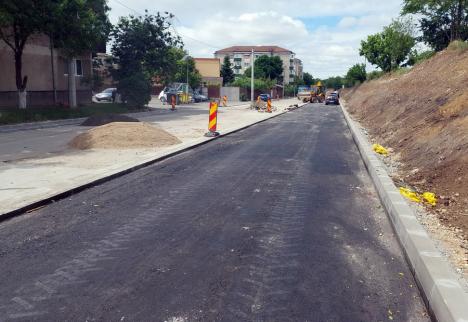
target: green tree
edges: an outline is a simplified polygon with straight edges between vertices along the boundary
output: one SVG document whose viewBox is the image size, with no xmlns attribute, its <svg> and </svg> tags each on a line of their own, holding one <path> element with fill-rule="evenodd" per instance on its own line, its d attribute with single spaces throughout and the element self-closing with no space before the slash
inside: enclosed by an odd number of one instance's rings
<svg viewBox="0 0 468 322">
<path fill-rule="evenodd" d="M 343 85 L 345 85 L 345 80 L 343 77 L 339 76 L 333 76 L 335 77 L 330 77 L 326 79 L 325 78 L 322 82 L 325 87 L 331 89 L 338 89 L 342 88 Z"/>
<path fill-rule="evenodd" d="M 303 78 L 304 84 L 309 86 L 315 84 L 316 81 L 310 73 L 306 72 L 303 74 Z"/>
<path fill-rule="evenodd" d="M 45 34 L 51 36 L 55 42 L 55 46 L 60 48 L 66 53 L 78 53 L 94 47 L 97 42 L 105 38 L 109 29 L 109 25 L 106 14 L 108 9 L 103 0 L 45 0 L 41 1 L 27 0 L 1 0 L 0 5 L 0 37 L 13 52 L 15 61 L 15 79 L 19 97 L 19 107 L 26 108 L 27 75 L 23 75 L 22 64 L 23 50 L 28 40 L 38 34 Z"/>
<path fill-rule="evenodd" d="M 270 80 L 282 81 L 283 67 L 282 59 L 278 56 L 271 56 L 263 55 L 255 59 L 254 63 L 255 67 L 255 78 L 272 79 Z M 246 77 L 250 77 L 251 73 L 251 67 L 249 67 L 244 74 Z"/>
<path fill-rule="evenodd" d="M 201 83 L 202 78 L 199 72 L 196 68 L 194 59 L 191 57 L 189 57 L 184 60 L 182 59 L 177 61 L 177 71 L 175 74 L 174 81 L 183 83 L 187 83 L 187 70 L 188 72 L 188 82 L 190 87 L 195 88 L 199 87 Z"/>
<path fill-rule="evenodd" d="M 234 82 L 234 75 L 233 71 L 231 67 L 231 63 L 229 57 L 230 56 L 225 56 L 224 59 L 221 69 L 221 77 L 223 77 L 223 85 L 225 85 L 230 84 L 233 80 Z"/>
<path fill-rule="evenodd" d="M 458 40 L 468 40 L 468 0 L 404 0 L 404 5 L 402 10 L 402 14 L 416 14 L 420 17 L 419 21 L 422 34 L 420 39 L 437 51 L 444 49 L 451 41 Z"/>
<path fill-rule="evenodd" d="M 305 83 L 304 79 L 297 76 L 295 76 L 293 82 L 289 84 L 294 85 L 305 85 Z"/>
<path fill-rule="evenodd" d="M 254 81 L 254 88 L 260 90 L 267 90 L 272 89 L 276 82 L 276 80 L 255 78 Z M 235 86 L 245 88 L 250 88 L 251 86 L 251 78 L 245 77 L 247 76 L 243 76 L 241 77 L 237 77 L 233 83 L 232 82 L 233 86 Z"/>
<path fill-rule="evenodd" d="M 119 68 L 114 71 L 114 76 L 119 83 L 118 88 L 123 93 L 127 93 L 131 90 L 137 90 L 134 88 L 126 88 L 135 77 L 140 77 L 139 90 L 149 92 L 152 78 L 157 78 L 167 81 L 178 68 L 178 64 L 182 43 L 179 37 L 174 36 L 170 28 L 171 24 L 172 14 L 163 14 L 158 13 L 154 15 L 145 14 L 143 17 L 133 17 L 135 16 L 122 17 L 114 28 L 111 33 L 113 42 L 112 49 L 112 53 Z M 146 102 L 139 101 L 137 107 L 140 107 L 148 103 L 150 97 L 146 95 Z"/>
<path fill-rule="evenodd" d="M 360 55 L 365 57 L 371 63 L 379 67 L 386 72 L 396 69 L 401 66 L 401 64 L 407 60 L 411 51 L 415 44 L 415 40 L 413 36 L 414 31 L 410 20 L 395 20 L 388 26 L 384 28 L 383 32 L 368 36 L 367 41 L 361 41 Z"/>
<path fill-rule="evenodd" d="M 75 57 L 91 51 L 100 43 L 107 40 L 111 27 L 107 14 L 109 8 L 104 0 L 62 0 L 64 5 L 53 6 L 53 15 L 56 17 L 53 22 L 48 25 L 46 31 L 53 40 L 54 46 L 60 48 L 63 55 L 68 59 L 69 99 L 70 107 L 76 107 L 76 95 L 75 72 L 76 68 L 75 63 Z"/>
<path fill-rule="evenodd" d="M 436 53 L 432 50 L 429 50 L 421 52 L 415 50 L 411 52 L 407 63 L 408 66 L 413 66 L 419 63 L 432 57 Z"/>
<path fill-rule="evenodd" d="M 347 85 L 349 86 L 353 86 L 358 83 L 362 83 L 366 80 L 367 76 L 365 65 L 366 64 L 354 64 L 348 71 L 345 77 Z"/>
</svg>

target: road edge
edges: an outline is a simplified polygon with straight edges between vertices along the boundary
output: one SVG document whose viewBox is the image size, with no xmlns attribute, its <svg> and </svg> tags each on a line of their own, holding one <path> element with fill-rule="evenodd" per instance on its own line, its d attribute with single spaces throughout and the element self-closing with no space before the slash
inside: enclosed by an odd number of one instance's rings
<svg viewBox="0 0 468 322">
<path fill-rule="evenodd" d="M 56 201 L 60 200 L 87 189 L 96 186 L 154 164 L 172 157 L 194 149 L 198 147 L 206 144 L 212 141 L 243 130 L 255 125 L 259 124 L 284 114 L 291 111 L 285 109 L 284 111 L 266 118 L 241 127 L 221 132 L 218 136 L 210 138 L 206 138 L 198 142 L 189 143 L 178 148 L 173 151 L 169 151 L 162 155 L 127 168 L 99 178 L 91 181 L 85 184 L 81 184 L 71 189 L 67 189 L 63 191 L 31 203 L 16 209 L 0 214 L 0 222 L 34 210 Z M 299 108 L 307 104 L 303 104 L 296 107 Z"/>
<path fill-rule="evenodd" d="M 452 321 L 461 322 L 468 322 L 468 295 L 464 291 L 458 280 L 456 275 L 443 256 L 437 249 L 424 227 L 420 224 L 416 216 L 406 201 L 399 192 L 393 181 L 389 176 L 384 165 L 372 149 L 369 142 L 352 119 L 344 106 L 346 102 L 341 102 L 340 106 L 351 133 L 388 216 L 398 237 L 407 261 L 416 280 L 430 312 L 438 322 Z"/>
</svg>

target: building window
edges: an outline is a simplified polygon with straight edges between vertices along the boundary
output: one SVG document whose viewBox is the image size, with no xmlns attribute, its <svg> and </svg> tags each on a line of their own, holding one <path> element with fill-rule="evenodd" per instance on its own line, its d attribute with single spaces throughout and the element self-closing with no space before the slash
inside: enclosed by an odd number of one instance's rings
<svg viewBox="0 0 468 322">
<path fill-rule="evenodd" d="M 75 63 L 75 76 L 83 76 L 83 72 L 82 61 L 78 59 L 77 59 Z M 64 71 L 65 71 L 64 75 L 67 76 L 68 76 L 69 63 L 68 60 L 64 60 Z"/>
<path fill-rule="evenodd" d="M 76 62 L 76 74 L 74 75 L 79 76 L 83 76 L 83 74 L 82 61 L 77 59 Z"/>
</svg>

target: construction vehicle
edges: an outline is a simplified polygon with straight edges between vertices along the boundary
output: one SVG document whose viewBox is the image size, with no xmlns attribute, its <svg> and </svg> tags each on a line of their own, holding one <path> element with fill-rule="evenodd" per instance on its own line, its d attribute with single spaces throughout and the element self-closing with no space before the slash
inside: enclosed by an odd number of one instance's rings
<svg viewBox="0 0 468 322">
<path fill-rule="evenodd" d="M 325 88 L 320 81 L 316 84 L 317 85 L 312 86 L 309 100 L 310 103 L 323 103 L 325 99 Z"/>
<path fill-rule="evenodd" d="M 323 103 L 325 99 L 325 88 L 321 82 L 320 81 L 315 85 L 311 86 L 310 88 L 306 87 L 300 87 L 301 91 L 298 92 L 298 94 L 297 98 L 303 102 L 306 103 Z"/>
<path fill-rule="evenodd" d="M 301 101 L 305 102 L 308 100 L 304 101 L 304 99 L 308 99 L 310 96 L 310 88 L 309 86 L 301 85 L 302 86 L 298 86 L 297 98 Z"/>
</svg>

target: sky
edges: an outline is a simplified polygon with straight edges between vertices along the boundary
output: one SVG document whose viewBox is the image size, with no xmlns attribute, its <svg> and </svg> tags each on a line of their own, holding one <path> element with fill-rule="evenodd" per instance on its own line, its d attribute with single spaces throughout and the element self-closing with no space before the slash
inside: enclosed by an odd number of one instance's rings
<svg viewBox="0 0 468 322">
<path fill-rule="evenodd" d="M 364 58 L 359 55 L 360 42 L 369 35 L 381 31 L 383 27 L 399 16 L 402 4 L 402 0 L 310 0 L 306 1 L 300 0 L 289 1 L 279 0 L 260 1 L 256 0 L 237 0 L 233 1 L 217 0 L 192 1 L 186 0 L 109 0 L 111 22 L 115 23 L 119 17 L 131 14 L 136 15 L 143 13 L 146 8 L 151 15 L 157 12 L 170 12 L 176 16 L 173 20 L 174 31 L 182 37 L 184 46 L 192 57 L 213 57 L 213 53 L 217 50 L 236 45 L 275 45 L 292 50 L 303 63 L 305 72 L 311 73 L 314 77 L 325 78 L 332 76 L 344 75 L 351 66 L 357 63 L 364 63 Z"/>
</svg>

